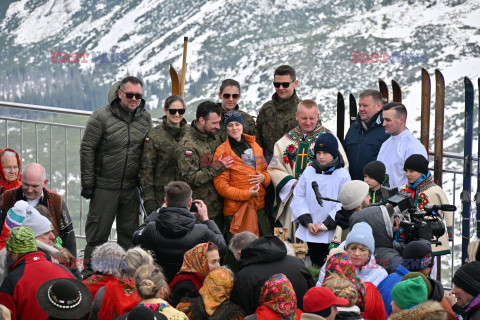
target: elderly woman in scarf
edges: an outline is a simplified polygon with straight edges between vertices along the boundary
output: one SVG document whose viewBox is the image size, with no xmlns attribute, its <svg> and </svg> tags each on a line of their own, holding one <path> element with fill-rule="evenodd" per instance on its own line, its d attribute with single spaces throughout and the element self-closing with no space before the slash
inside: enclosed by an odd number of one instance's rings
<svg viewBox="0 0 480 320">
<path fill-rule="evenodd" d="M 4 149 L 0 149 L 0 194 L 10 189 L 16 188 L 21 186 L 21 162 L 20 158 L 18 154 L 15 150 L 8 148 Z"/>
<path fill-rule="evenodd" d="M 215 244 L 210 242 L 199 244 L 184 254 L 184 258 L 182 266 L 177 274 L 169 285 L 171 293 L 169 301 L 172 306 L 176 307 L 181 300 L 185 297 L 195 298 L 199 296 L 199 292 L 208 273 L 220 267 L 220 260 L 218 248 Z"/>
<path fill-rule="evenodd" d="M 339 276 L 350 281 L 357 293 L 357 299 L 356 304 L 362 312 L 362 317 L 366 319 L 378 320 L 387 318 L 381 295 L 375 285 L 370 282 L 363 282 L 358 276 L 355 271 L 355 267 L 345 251 L 337 248 L 332 250 L 326 264 L 326 269 L 324 283 L 335 275 Z"/>
<path fill-rule="evenodd" d="M 301 317 L 302 311 L 297 308 L 297 300 L 295 292 L 290 281 L 284 274 L 275 274 L 268 279 L 262 287 L 259 300 L 260 304 L 254 314 L 245 317 L 245 320 L 257 320 L 255 319 L 264 320 L 274 320 L 278 319 L 283 320 L 299 320 Z"/>
<path fill-rule="evenodd" d="M 220 320 L 224 319 L 239 320 L 243 319 L 245 315 L 243 310 L 238 306 L 229 301 L 230 294 L 233 286 L 233 273 L 228 269 L 224 267 L 221 267 L 210 272 L 205 279 L 202 287 L 199 291 L 200 296 L 195 298 L 186 297 L 177 305 L 177 309 L 187 314 L 188 318 L 197 320 L 210 319 Z"/>
</svg>

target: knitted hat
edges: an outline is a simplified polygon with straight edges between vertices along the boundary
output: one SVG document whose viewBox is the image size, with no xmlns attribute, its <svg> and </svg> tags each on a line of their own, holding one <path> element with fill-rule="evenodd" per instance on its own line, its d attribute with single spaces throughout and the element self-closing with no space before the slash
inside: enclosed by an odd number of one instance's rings
<svg viewBox="0 0 480 320">
<path fill-rule="evenodd" d="M 310 313 L 314 313 L 325 310 L 333 305 L 338 306 L 347 306 L 350 300 L 339 298 L 329 289 L 325 287 L 311 287 L 305 294 L 303 298 L 303 306 L 304 312 Z"/>
<path fill-rule="evenodd" d="M 11 230 L 5 246 L 7 251 L 15 253 L 26 253 L 38 250 L 37 249 L 36 242 L 34 234 L 32 230 L 26 227 L 20 226 L 22 227 L 16 227 Z"/>
<path fill-rule="evenodd" d="M 417 271 L 425 269 L 433 266 L 433 257 L 432 252 L 431 245 L 426 243 L 426 241 L 419 240 L 417 241 L 413 241 L 407 244 L 403 250 L 402 259 L 402 266 L 411 271 Z"/>
<path fill-rule="evenodd" d="M 404 281 L 401 281 L 394 286 L 391 292 L 392 299 L 395 303 L 400 309 L 405 310 L 410 308 L 423 302 L 427 301 L 428 297 L 426 285 L 424 281 L 421 277 L 415 277 L 417 278 L 408 279 Z"/>
<path fill-rule="evenodd" d="M 455 273 L 453 279 L 453 283 L 469 294 L 475 297 L 480 294 L 480 262 L 475 261 L 464 265 L 459 268 Z"/>
<path fill-rule="evenodd" d="M 430 297 L 431 294 L 433 289 L 430 281 L 423 273 L 419 272 L 409 272 L 400 280 L 402 281 L 407 280 L 413 278 L 420 277 L 425 282 L 427 289 L 427 297 Z"/>
<path fill-rule="evenodd" d="M 24 220 L 22 225 L 31 229 L 34 233 L 35 237 L 40 236 L 48 232 L 52 231 L 53 227 L 51 223 L 47 218 L 43 216 L 32 206 L 28 206 L 26 210 L 26 217 Z"/>
<path fill-rule="evenodd" d="M 339 199 L 342 205 L 345 210 L 353 210 L 360 206 L 363 202 L 367 196 L 369 191 L 369 185 L 363 181 L 358 180 L 354 180 L 348 182 L 344 184 L 339 194 Z"/>
<path fill-rule="evenodd" d="M 232 111 L 225 113 L 225 125 L 229 126 L 228 125 L 229 123 L 233 121 L 238 122 L 242 124 L 243 127 L 244 125 L 244 120 L 240 112 L 238 111 Z"/>
<path fill-rule="evenodd" d="M 14 228 L 22 225 L 24 220 L 26 216 L 26 210 L 29 206 L 28 202 L 24 201 L 25 200 L 21 200 L 16 202 L 12 208 L 8 210 L 7 215 L 5 219 L 5 223 L 4 224 L 7 230 L 10 230 Z"/>
<path fill-rule="evenodd" d="M 381 293 L 373 283 L 366 281 L 368 282 L 364 282 L 365 290 L 365 308 L 362 314 L 362 319 L 377 320 L 386 320 L 386 312 Z"/>
<path fill-rule="evenodd" d="M 385 165 L 380 161 L 373 161 L 369 163 L 364 167 L 364 169 L 363 174 L 366 175 L 375 180 L 380 184 L 384 183 L 386 171 Z"/>
<path fill-rule="evenodd" d="M 423 155 L 417 154 L 413 154 L 407 158 L 404 164 L 404 170 L 410 169 L 419 172 L 423 174 L 427 174 L 428 172 L 428 166 L 429 162 L 428 161 Z"/>
<path fill-rule="evenodd" d="M 328 132 L 323 134 L 322 134 L 316 139 L 314 147 L 314 152 L 315 154 L 320 151 L 324 151 L 330 153 L 333 157 L 334 158 L 338 157 L 339 153 L 338 148 L 338 142 L 334 135 Z"/>
<path fill-rule="evenodd" d="M 348 234 L 345 241 L 345 249 L 351 244 L 360 244 L 368 248 L 373 255 L 375 248 L 375 242 L 373 237 L 372 228 L 365 222 L 359 222 L 361 223 L 356 223 Z"/>
</svg>

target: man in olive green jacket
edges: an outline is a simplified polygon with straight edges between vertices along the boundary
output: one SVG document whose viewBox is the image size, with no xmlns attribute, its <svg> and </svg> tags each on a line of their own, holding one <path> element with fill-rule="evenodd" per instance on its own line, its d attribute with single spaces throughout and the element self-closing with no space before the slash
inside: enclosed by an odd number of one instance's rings
<svg viewBox="0 0 480 320">
<path fill-rule="evenodd" d="M 203 200 L 208 208 L 208 212 L 209 218 L 215 221 L 222 232 L 223 230 L 223 200 L 216 190 L 212 179 L 233 165 L 233 158 L 229 156 L 221 157 L 218 162 L 212 163 L 213 156 L 217 147 L 221 144 L 220 138 L 214 134 L 220 129 L 219 124 L 221 120 L 220 113 L 220 108 L 214 102 L 206 101 L 198 105 L 196 113 L 196 120 L 192 122 L 191 128 L 179 142 L 175 152 L 179 180 L 184 181 L 189 184 L 193 192 L 193 199 Z"/>
<path fill-rule="evenodd" d="M 138 175 L 144 140 L 152 125 L 151 115 L 145 109 L 145 101 L 142 96 L 144 86 L 139 78 L 129 76 L 114 84 L 108 94 L 109 104 L 95 111 L 88 120 L 80 148 L 82 196 L 87 199 L 91 199 L 85 229 L 87 244 L 85 248 L 85 263 L 88 268 L 93 249 L 107 241 L 115 218 L 117 229 L 117 242 L 126 249 L 132 246 L 131 238 L 133 233 L 139 228 L 139 201 L 135 189 L 138 185 Z"/>
<path fill-rule="evenodd" d="M 221 107 L 221 114 L 220 129 L 218 134 L 222 142 L 225 142 L 227 137 L 227 131 L 225 123 L 225 114 L 229 112 L 240 112 L 244 121 L 244 129 L 243 133 L 249 135 L 256 136 L 255 120 L 248 113 L 243 111 L 239 109 L 238 102 L 241 97 L 241 90 L 239 82 L 235 80 L 231 79 L 225 79 L 222 83 L 218 92 L 218 96 L 221 101 L 221 103 L 216 104 Z"/>
</svg>

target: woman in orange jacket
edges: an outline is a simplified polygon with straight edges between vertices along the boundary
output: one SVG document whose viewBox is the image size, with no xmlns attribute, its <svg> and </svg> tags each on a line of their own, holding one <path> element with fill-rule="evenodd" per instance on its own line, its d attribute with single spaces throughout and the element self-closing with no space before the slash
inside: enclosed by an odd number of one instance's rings
<svg viewBox="0 0 480 320">
<path fill-rule="evenodd" d="M 255 141 L 255 137 L 243 133 L 244 121 L 240 112 L 234 111 L 225 113 L 225 123 L 227 127 L 227 140 L 217 148 L 213 160 L 217 161 L 220 156 L 230 156 L 234 158 L 234 165 L 213 179 L 214 185 L 218 192 L 224 199 L 224 204 L 223 213 L 225 217 L 225 222 L 226 230 L 230 231 L 226 236 L 229 241 L 232 235 L 245 231 L 249 231 L 259 235 L 267 235 L 272 233 L 268 222 L 268 218 L 265 213 L 264 206 L 265 189 L 270 183 L 270 177 L 267 171 L 267 163 L 263 154 L 263 150 Z"/>
</svg>

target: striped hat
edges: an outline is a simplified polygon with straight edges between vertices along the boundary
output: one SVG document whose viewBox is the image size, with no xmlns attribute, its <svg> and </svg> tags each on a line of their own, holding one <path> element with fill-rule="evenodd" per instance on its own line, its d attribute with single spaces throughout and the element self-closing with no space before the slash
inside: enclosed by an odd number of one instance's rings
<svg viewBox="0 0 480 320">
<path fill-rule="evenodd" d="M 12 208 L 8 210 L 7 215 L 5 219 L 5 227 L 8 231 L 14 228 L 22 225 L 24 220 L 26 217 L 26 210 L 29 205 L 28 202 L 24 201 L 25 200 L 21 200 L 16 202 Z"/>
</svg>

